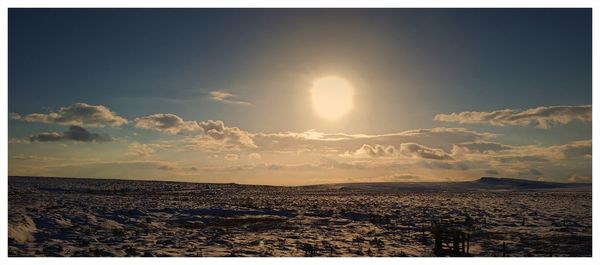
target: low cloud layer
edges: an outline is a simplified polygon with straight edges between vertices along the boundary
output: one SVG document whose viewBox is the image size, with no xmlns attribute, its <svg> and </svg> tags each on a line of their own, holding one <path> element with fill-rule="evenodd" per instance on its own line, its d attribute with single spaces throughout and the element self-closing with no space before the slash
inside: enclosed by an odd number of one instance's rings
<svg viewBox="0 0 600 265">
<path fill-rule="evenodd" d="M 106 126 L 117 127 L 127 123 L 127 120 L 113 112 L 103 105 L 91 105 L 84 103 L 76 103 L 71 106 L 66 107 L 62 107 L 56 112 L 51 111 L 47 114 L 35 113 L 25 115 L 21 115 L 17 113 L 10 113 L 10 119 L 28 122 L 55 123 L 54 124 L 70 125 L 94 127 L 102 127 Z"/>
<path fill-rule="evenodd" d="M 134 121 L 137 128 L 147 129 L 172 134 L 176 134 L 185 131 L 193 131 L 201 129 L 196 121 L 186 121 L 174 114 L 161 114 L 163 113 L 136 118 Z"/>
<path fill-rule="evenodd" d="M 484 173 L 488 175 L 497 175 L 499 174 L 497 170 L 491 169 L 487 170 L 485 170 Z"/>
<path fill-rule="evenodd" d="M 493 142 L 481 141 L 477 141 L 479 142 L 468 142 L 455 144 L 455 148 L 459 148 L 467 150 L 468 152 L 483 153 L 494 153 L 502 151 L 511 149 L 512 147 L 511 146 Z"/>
<path fill-rule="evenodd" d="M 230 104 L 247 105 L 252 105 L 251 103 L 241 100 L 240 100 L 238 96 L 228 92 L 220 90 L 210 91 L 209 94 L 211 99 L 217 101 Z"/>
<path fill-rule="evenodd" d="M 473 142 L 456 144 L 452 151 L 452 155 L 456 157 L 468 157 L 472 158 L 477 157 L 482 157 L 493 158 L 505 162 L 542 162 L 554 159 L 579 159 L 591 158 L 592 152 L 592 140 L 580 140 L 566 143 L 566 144 L 546 146 L 532 145 L 508 145 L 491 142 Z M 484 146 L 489 148 L 481 148 Z"/>
<path fill-rule="evenodd" d="M 377 145 L 385 146 L 392 145 L 396 146 L 400 143 L 413 143 L 437 149 L 442 149 L 448 151 L 452 149 L 454 143 L 458 143 L 474 141 L 480 141 L 493 138 L 496 134 L 485 132 L 478 132 L 461 128 L 435 128 L 431 129 L 418 129 L 386 134 L 371 135 L 361 134 L 327 133 L 323 133 L 315 131 L 309 131 L 302 133 L 289 132 L 279 133 L 260 133 L 252 135 L 255 142 L 258 147 L 266 150 L 272 150 L 296 152 L 299 150 L 314 151 L 339 151 L 344 152 L 350 150 L 356 150 L 366 144 L 374 147 Z M 378 154 L 385 154 L 386 150 L 373 150 L 375 156 Z"/>
<path fill-rule="evenodd" d="M 591 182 L 591 176 L 584 176 L 572 175 L 567 178 L 568 181 L 573 183 L 578 182 L 587 183 Z"/>
<path fill-rule="evenodd" d="M 298 178 L 298 183 L 309 180 L 318 183 L 322 177 L 338 183 L 342 178 L 367 180 L 369 176 L 380 180 L 393 181 L 430 180 L 444 178 L 451 180 L 468 179 L 489 175 L 506 177 L 543 178 L 568 181 L 587 181 L 584 176 L 591 176 L 592 140 L 578 140 L 555 145 L 513 145 L 496 142 L 497 135 L 491 132 L 476 131 L 463 128 L 444 128 L 418 129 L 380 134 L 366 134 L 328 133 L 311 130 L 303 132 L 249 132 L 219 120 L 185 120 L 175 114 L 159 113 L 133 119 L 133 125 L 137 128 L 165 133 L 153 137 L 139 136 L 140 130 L 123 137 L 128 140 L 122 147 L 106 151 L 127 160 L 137 157 L 157 159 L 159 161 L 104 164 L 100 161 L 82 166 L 107 170 L 112 166 L 144 175 L 153 175 L 158 170 L 158 175 L 170 176 L 211 176 L 216 182 L 221 177 L 235 178 L 248 175 L 258 178 L 284 178 L 288 181 Z M 128 122 L 104 107 L 78 103 L 47 114 L 31 114 L 24 116 L 14 113 L 9 116 L 14 120 L 60 124 L 72 124 L 66 132 L 42 132 L 23 139 L 10 138 L 12 146 L 29 148 L 22 143 L 71 141 L 84 142 L 104 142 L 115 141 L 109 135 L 90 132 L 85 127 L 119 126 Z M 584 113 L 591 110 L 590 106 L 569 107 L 558 106 L 537 108 L 524 111 L 506 110 L 487 113 L 477 113 L 473 112 L 436 116 L 436 120 L 453 121 L 464 123 L 485 123 L 503 126 L 509 125 L 549 127 L 577 120 L 592 120 Z M 19 149 L 23 159 L 12 159 L 12 172 L 30 173 L 32 167 L 24 162 L 18 166 L 13 166 L 35 155 Z M 75 165 L 69 165 L 68 169 L 78 173 Z M 176 157 L 177 161 L 160 163 L 160 160 L 171 160 Z M 68 148 L 77 148 L 85 145 L 69 145 Z M 116 176 L 122 173 L 115 170 L 111 173 Z M 106 129 L 112 133 L 116 129 Z M 141 165 L 154 165 L 147 168 Z"/>
<path fill-rule="evenodd" d="M 74 126 L 69 126 L 69 130 L 65 132 L 45 132 L 30 136 L 30 142 L 50 142 L 70 140 L 70 141 L 89 142 L 109 142 L 114 140 L 111 137 L 105 134 L 92 133 L 81 127 L 72 125 Z"/>
<path fill-rule="evenodd" d="M 140 142 L 133 142 L 128 145 L 128 146 L 126 154 L 129 155 L 140 156 L 144 157 L 145 156 L 149 156 L 155 153 L 157 151 L 151 146 L 153 145 L 138 143 Z"/>
<path fill-rule="evenodd" d="M 523 111 L 511 109 L 499 110 L 488 112 L 478 112 L 472 111 L 447 114 L 437 114 L 433 119 L 437 121 L 450 122 L 457 122 L 463 124 L 488 124 L 496 126 L 533 126 L 541 128 L 548 129 L 554 126 L 566 124 L 575 121 L 592 121 L 592 105 L 581 105 L 579 106 L 560 106 L 540 107 L 528 109 Z"/>
<path fill-rule="evenodd" d="M 442 149 L 431 148 L 426 146 L 414 143 L 403 143 L 396 147 L 391 145 L 385 146 L 376 144 L 374 145 L 365 144 L 357 150 L 351 153 L 347 152 L 341 156 L 346 157 L 367 157 L 371 158 L 386 157 L 392 157 L 415 158 L 421 159 L 444 160 L 453 160 L 453 158 Z"/>
<path fill-rule="evenodd" d="M 155 179 L 155 177 L 164 177 L 164 178 L 176 176 L 180 172 L 191 172 L 194 168 L 186 168 L 180 167 L 174 162 L 147 160 L 128 160 L 124 161 L 103 161 L 81 162 L 74 162 L 62 164 L 57 163 L 55 164 L 44 166 L 41 169 L 44 174 L 71 177 L 77 177 L 112 178 L 147 179 Z"/>
<path fill-rule="evenodd" d="M 226 154 L 225 157 L 226 160 L 230 161 L 234 161 L 239 159 L 239 155 L 235 154 Z"/>
<path fill-rule="evenodd" d="M 388 177 L 385 181 L 400 182 L 416 182 L 424 180 L 422 176 L 404 174 L 400 174 L 398 175 L 393 175 Z"/>
</svg>

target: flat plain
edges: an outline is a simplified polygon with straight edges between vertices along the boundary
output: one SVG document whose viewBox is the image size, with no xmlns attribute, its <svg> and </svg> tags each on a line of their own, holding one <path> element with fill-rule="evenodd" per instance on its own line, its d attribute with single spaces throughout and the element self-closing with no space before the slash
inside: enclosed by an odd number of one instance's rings
<svg viewBox="0 0 600 265">
<path fill-rule="evenodd" d="M 513 183 L 508 180 L 486 179 L 456 184 L 358 184 L 291 187 L 115 180 L 21 177 L 9 177 L 9 235 L 9 256 L 291 256 L 434 256 L 434 227 L 451 227 L 469 234 L 469 256 L 592 256 L 592 194 L 588 186 L 539 186 L 537 182 Z"/>
</svg>

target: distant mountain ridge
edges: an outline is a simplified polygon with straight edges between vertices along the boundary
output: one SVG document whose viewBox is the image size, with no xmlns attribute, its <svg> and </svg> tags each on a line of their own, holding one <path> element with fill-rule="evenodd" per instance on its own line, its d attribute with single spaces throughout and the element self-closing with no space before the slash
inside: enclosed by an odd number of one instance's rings
<svg viewBox="0 0 600 265">
<path fill-rule="evenodd" d="M 526 180 L 522 179 L 506 178 L 483 177 L 477 180 L 458 182 L 388 182 L 366 183 L 350 183 L 317 185 L 312 186 L 328 187 L 336 189 L 352 189 L 370 191 L 407 192 L 418 192 L 422 191 L 439 192 L 481 191 L 571 191 L 592 192 L 592 187 L 591 183 L 566 183 Z"/>
</svg>

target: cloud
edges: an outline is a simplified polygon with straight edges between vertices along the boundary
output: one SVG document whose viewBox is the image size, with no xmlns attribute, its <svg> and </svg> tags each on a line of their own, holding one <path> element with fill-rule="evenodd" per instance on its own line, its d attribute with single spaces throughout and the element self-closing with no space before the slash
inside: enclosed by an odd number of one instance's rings
<svg viewBox="0 0 600 265">
<path fill-rule="evenodd" d="M 185 140 L 190 148 L 217 151 L 221 151 L 225 150 L 230 151 L 245 149 L 253 149 L 257 147 L 252 138 L 251 134 L 246 131 L 242 130 L 237 127 L 229 127 L 225 126 L 224 122 L 220 120 L 208 120 L 199 122 L 199 126 L 203 129 L 204 134 L 202 135 L 190 137 Z"/>
<path fill-rule="evenodd" d="M 531 169 L 530 168 L 529 173 L 535 176 L 539 176 L 544 175 L 540 170 L 536 169 Z"/>
<path fill-rule="evenodd" d="M 275 152 L 279 154 L 302 153 L 309 152 L 334 155 L 351 150 L 355 150 L 366 144 L 373 146 L 378 145 L 393 145 L 403 142 L 411 142 L 437 149 L 446 149 L 450 151 L 454 143 L 483 140 L 495 137 L 493 133 L 471 131 L 461 128 L 441 128 L 413 130 L 395 133 L 376 135 L 333 133 L 323 133 L 312 130 L 301 133 L 293 132 L 267 133 L 251 133 L 236 127 L 227 127 L 222 120 L 207 120 L 198 122 L 202 133 L 188 136 L 180 141 L 182 149 L 191 150 L 200 150 L 214 152 L 227 152 L 247 150 L 254 150 L 264 152 Z"/>
<path fill-rule="evenodd" d="M 230 161 L 234 161 L 239 159 L 239 155 L 235 154 L 226 154 L 225 157 L 226 160 Z"/>
<path fill-rule="evenodd" d="M 573 174 L 567 178 L 568 181 L 573 183 L 580 182 L 585 182 L 583 183 L 591 182 L 591 176 L 580 176 Z"/>
<path fill-rule="evenodd" d="M 214 91 L 210 91 L 209 94 L 211 99 L 217 101 L 226 103 L 230 104 L 247 105 L 252 105 L 251 103 L 237 99 L 239 98 L 238 96 L 225 91 L 220 90 L 216 90 Z"/>
<path fill-rule="evenodd" d="M 446 160 L 419 160 L 419 161 L 410 167 L 413 167 L 418 166 L 425 169 L 429 169 L 434 171 L 441 170 L 449 170 L 466 171 L 470 169 L 469 165 L 463 162 L 452 161 Z"/>
<path fill-rule="evenodd" d="M 30 141 L 26 139 L 11 138 L 8 140 L 8 144 L 29 144 L 30 142 Z"/>
<path fill-rule="evenodd" d="M 377 145 L 372 146 L 368 144 L 364 144 L 359 149 L 355 151 L 353 155 L 359 157 L 389 157 L 398 155 L 398 151 L 394 146 L 388 145 L 390 146 L 386 146 L 375 144 Z"/>
<path fill-rule="evenodd" d="M 566 159 L 581 158 L 591 158 L 592 154 L 592 140 L 583 140 L 579 141 L 575 141 L 562 145 L 553 146 L 552 149 L 557 152 L 559 156 Z"/>
<path fill-rule="evenodd" d="M 363 164 L 355 162 L 348 163 L 346 162 L 341 162 L 331 158 L 325 157 L 320 158 L 320 163 L 313 165 L 318 168 L 329 169 L 333 168 L 336 169 L 352 170 L 357 169 L 368 169 L 369 167 Z"/>
<path fill-rule="evenodd" d="M 171 134 L 177 134 L 185 131 L 194 132 L 200 132 L 184 139 L 187 148 L 192 149 L 200 149 L 216 151 L 225 150 L 240 150 L 246 148 L 257 148 L 249 132 L 242 130 L 237 127 L 231 127 L 225 126 L 224 122 L 220 120 L 190 121 L 186 121 L 174 114 L 154 114 L 148 116 L 135 118 L 135 127 L 163 132 Z"/>
<path fill-rule="evenodd" d="M 108 135 L 104 134 L 91 133 L 85 129 L 81 127 L 73 125 L 69 127 L 69 130 L 65 132 L 45 132 L 30 136 L 30 142 L 48 142 L 68 140 L 83 142 L 109 142 L 115 140 Z"/>
<path fill-rule="evenodd" d="M 138 142 L 133 142 L 128 145 L 128 148 L 126 153 L 127 155 L 144 156 L 149 156 L 155 153 L 156 151 L 155 149 L 151 147 L 151 145 L 146 144 L 142 144 Z"/>
<path fill-rule="evenodd" d="M 404 174 L 400 174 L 398 175 L 394 175 L 390 176 L 386 179 L 387 181 L 408 182 L 412 181 L 413 182 L 422 180 L 424 178 L 421 176 L 412 175 Z"/>
<path fill-rule="evenodd" d="M 205 120 L 207 121 L 203 121 L 199 124 L 204 131 L 207 132 L 212 131 L 216 132 L 220 132 L 224 131 L 226 127 L 225 126 L 224 122 L 220 120 Z"/>
<path fill-rule="evenodd" d="M 64 160 L 61 158 L 45 156 L 31 155 L 19 154 L 17 155 L 12 156 L 8 159 L 18 160 L 29 161 L 59 161 Z"/>
<path fill-rule="evenodd" d="M 543 176 L 538 176 L 537 178 L 536 176 L 536 181 L 547 181 L 547 178 Z"/>
<path fill-rule="evenodd" d="M 492 142 L 482 141 L 477 142 L 468 142 L 455 144 L 455 148 L 460 148 L 467 152 L 488 153 L 495 153 L 511 149 L 512 147 L 508 145 Z M 457 152 L 459 150 L 453 150 L 453 152 Z"/>
<path fill-rule="evenodd" d="M 367 157 L 371 158 L 392 157 L 419 158 L 423 159 L 444 160 L 453 160 L 453 158 L 443 150 L 432 148 L 414 143 L 401 143 L 398 148 L 391 145 L 386 146 L 377 144 L 375 145 L 364 144 L 357 150 L 351 153 L 347 152 L 342 155 L 342 157 Z"/>
<path fill-rule="evenodd" d="M 252 134 L 255 143 L 260 149 L 271 150 L 297 152 L 298 150 L 313 151 L 330 151 L 334 152 L 338 151 L 343 152 L 349 150 L 354 150 L 360 148 L 365 144 L 375 147 L 377 145 L 385 146 L 390 145 L 395 146 L 400 143 L 414 143 L 434 148 L 450 151 L 455 143 L 486 140 L 497 136 L 493 133 L 472 131 L 462 128 L 434 128 L 432 129 L 419 129 L 386 134 L 373 135 L 359 134 L 329 133 L 318 132 L 313 130 L 301 133 L 292 132 L 270 133 L 262 133 Z M 382 155 L 386 155 L 384 150 L 372 150 Z"/>
<path fill-rule="evenodd" d="M 158 166 L 157 169 L 161 170 L 172 171 L 176 170 L 179 168 L 174 165 L 170 164 L 162 164 Z"/>
<path fill-rule="evenodd" d="M 18 120 L 22 119 L 22 116 L 20 114 L 16 113 L 9 113 L 9 119 L 14 120 Z"/>
<path fill-rule="evenodd" d="M 583 176 L 591 175 L 592 139 L 550 146 L 532 145 L 509 145 L 491 141 L 497 134 L 458 128 L 443 128 L 419 129 L 381 134 L 366 134 L 328 133 L 311 130 L 299 132 L 252 133 L 236 127 L 228 126 L 221 120 L 187 121 L 174 114 L 164 114 L 160 113 L 133 119 L 135 127 L 173 134 L 186 134 L 182 137 L 153 143 L 130 142 L 127 146 L 126 155 L 145 157 L 151 156 L 161 149 L 167 149 L 185 152 L 192 150 L 200 150 L 230 161 L 244 160 L 252 165 L 238 165 L 231 163 L 221 171 L 230 174 L 235 170 L 257 170 L 257 176 L 298 176 L 315 180 L 317 175 L 331 178 L 349 178 L 409 175 L 414 176 L 454 178 L 464 179 L 479 176 L 482 172 L 497 176 L 500 169 L 503 176 L 539 176 L 563 180 L 572 175 Z M 77 122 L 89 126 L 113 126 L 108 118 L 90 118 L 94 109 L 117 116 L 102 106 L 91 106 L 81 102 L 70 107 L 62 108 L 54 113 L 24 115 L 12 112 L 9 116 L 13 120 L 35 121 L 64 124 Z M 512 118 L 505 115 L 494 118 L 492 122 L 509 121 L 518 125 L 527 124 L 522 120 L 531 119 L 529 124 L 544 127 L 567 123 L 567 119 L 563 117 L 567 111 L 557 111 L 557 107 L 548 107 L 544 112 L 538 108 L 521 112 L 513 111 Z M 92 133 L 78 125 L 72 125 L 67 132 L 45 132 L 30 136 L 29 142 L 77 141 L 84 142 L 98 142 L 115 141 L 106 134 Z M 181 173 L 189 177 L 191 171 L 204 170 L 207 164 L 193 164 L 199 168 L 185 168 L 172 163 L 158 163 L 148 169 L 133 162 L 129 164 L 116 164 L 140 172 L 141 176 L 158 175 Z M 110 168 L 109 164 L 95 164 L 82 171 L 88 175 L 95 172 L 90 170 L 97 167 Z M 551 117 L 559 121 L 542 120 L 536 116 Z M 9 139 L 10 144 L 24 143 L 18 139 Z M 276 153 L 279 160 L 273 161 L 269 152 Z M 11 159 L 17 163 L 28 158 L 23 156 L 23 160 Z M 295 164 L 286 164 L 282 161 L 294 161 Z M 88 111 L 75 111 L 87 107 Z M 120 175 L 115 170 L 112 175 Z"/>
<path fill-rule="evenodd" d="M 263 157 L 260 154 L 256 153 L 250 153 L 250 155 L 249 153 L 247 157 L 248 159 L 249 160 L 259 160 Z"/>
<path fill-rule="evenodd" d="M 450 122 L 457 122 L 463 124 L 488 124 L 496 126 L 535 126 L 541 128 L 548 129 L 554 126 L 566 124 L 576 120 L 583 121 L 592 121 L 592 105 L 581 105 L 579 106 L 560 106 L 540 107 L 528 109 L 523 111 L 512 109 L 498 110 L 490 112 L 478 112 L 472 111 L 447 114 L 437 114 L 433 119 L 437 121 Z"/>
<path fill-rule="evenodd" d="M 186 121 L 174 114 L 163 114 L 161 113 L 137 118 L 134 120 L 135 124 L 135 127 L 139 128 L 146 129 L 163 132 L 171 134 L 175 134 L 179 133 L 183 131 L 195 131 L 200 129 L 200 127 L 196 121 Z"/>
<path fill-rule="evenodd" d="M 489 158 L 499 161 L 503 163 L 513 163 L 520 162 L 524 163 L 541 162 L 546 162 L 550 161 L 549 159 L 541 155 L 503 155 L 501 156 L 492 156 Z"/>
<path fill-rule="evenodd" d="M 404 143 L 400 145 L 399 152 L 404 155 L 409 157 L 418 158 L 430 159 L 439 160 L 453 160 L 453 158 L 442 150 L 428 147 L 414 143 Z"/>
<path fill-rule="evenodd" d="M 470 168 L 471 167 L 467 164 L 462 162 L 459 162 L 455 163 L 455 165 L 458 169 L 463 170 L 469 170 Z"/>
<path fill-rule="evenodd" d="M 487 169 L 489 170 L 485 170 L 484 173 L 490 175 L 497 175 L 500 173 L 496 170 L 492 169 Z"/>
<path fill-rule="evenodd" d="M 318 162 L 308 163 L 297 163 L 293 164 L 281 163 L 268 163 L 248 164 L 231 166 L 213 167 L 205 167 L 201 170 L 212 171 L 238 171 L 261 170 L 276 171 L 280 170 L 295 171 L 307 171 L 314 170 L 319 171 L 326 170 L 339 169 L 351 171 L 360 170 L 367 170 L 375 168 L 357 163 L 351 163 L 341 162 L 331 158 L 323 157 Z"/>
<path fill-rule="evenodd" d="M 566 143 L 565 144 L 544 146 L 542 145 L 510 145 L 488 142 L 481 144 L 466 143 L 464 144 L 456 144 L 452 150 L 451 155 L 455 160 L 468 163 L 471 168 L 484 171 L 491 168 L 498 169 L 502 169 L 502 175 L 509 177 L 536 176 L 543 176 L 548 179 L 561 180 L 575 173 L 583 175 L 587 175 L 591 174 L 592 140 L 580 140 Z M 486 172 L 488 175 L 492 172 Z"/>
<path fill-rule="evenodd" d="M 158 177 L 171 180 L 176 179 L 189 172 L 193 172 L 193 168 L 184 168 L 180 167 L 175 163 L 167 161 L 139 160 L 127 160 L 123 161 L 95 161 L 91 162 L 59 163 L 54 163 L 50 165 L 40 167 L 44 174 L 50 176 L 73 177 L 115 178 L 140 179 L 155 179 Z"/>
<path fill-rule="evenodd" d="M 30 136 L 30 142 L 43 142 L 60 141 L 66 139 L 63 133 L 55 132 L 45 132 Z"/>
<path fill-rule="evenodd" d="M 10 119 L 30 122 L 53 123 L 57 124 L 96 127 L 103 127 L 105 126 L 118 127 L 129 122 L 124 118 L 111 111 L 106 107 L 102 105 L 91 105 L 84 103 L 76 103 L 71 106 L 58 108 L 60 109 L 55 112 L 50 111 L 48 114 L 34 113 L 23 116 L 17 113 L 10 113 Z"/>
<path fill-rule="evenodd" d="M 491 142 L 472 142 L 455 144 L 451 151 L 452 157 L 464 159 L 480 159 L 487 160 L 492 159 L 507 163 L 518 162 L 546 162 L 551 160 L 564 159 L 571 159 L 580 160 L 583 158 L 587 159 L 591 158 L 592 152 L 592 140 L 579 140 L 560 145 L 543 146 L 537 145 L 509 145 Z"/>
</svg>

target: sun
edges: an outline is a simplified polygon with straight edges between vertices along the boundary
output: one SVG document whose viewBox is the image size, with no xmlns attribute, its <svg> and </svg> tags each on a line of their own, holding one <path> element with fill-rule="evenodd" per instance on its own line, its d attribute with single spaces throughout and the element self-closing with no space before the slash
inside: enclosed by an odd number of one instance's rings
<svg viewBox="0 0 600 265">
<path fill-rule="evenodd" d="M 348 81 L 343 78 L 336 76 L 329 76 L 320 78 L 314 80 L 310 89 L 312 100 L 312 104 L 316 114 L 322 118 L 329 120 L 338 120 L 351 110 L 352 110 L 353 106 L 354 88 Z"/>
</svg>

